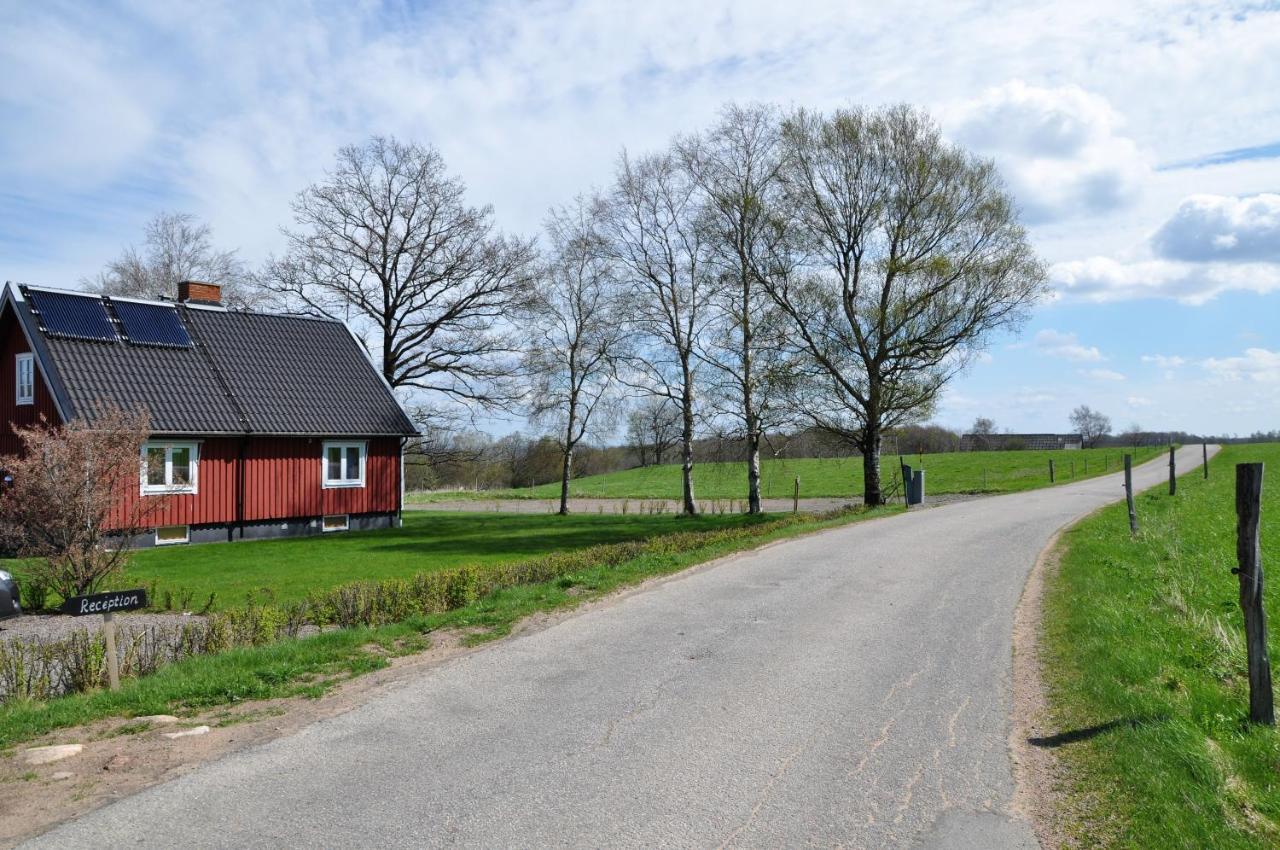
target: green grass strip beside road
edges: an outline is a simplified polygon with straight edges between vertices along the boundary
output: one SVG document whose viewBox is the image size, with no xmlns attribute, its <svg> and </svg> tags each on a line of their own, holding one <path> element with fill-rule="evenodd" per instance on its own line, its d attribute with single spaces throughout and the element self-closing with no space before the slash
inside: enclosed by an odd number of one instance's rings
<svg viewBox="0 0 1280 850">
<path fill-rule="evenodd" d="M 1280 483 L 1280 444 L 1228 446 L 1212 461 L 1209 481 L 1198 468 L 1180 478 L 1176 497 L 1168 497 L 1167 484 L 1145 492 L 1136 500 L 1141 532 L 1131 540 L 1123 503 L 1101 510 L 1063 535 L 1061 569 L 1049 581 L 1045 596 L 1043 662 L 1055 729 L 1081 736 L 1056 748 L 1067 774 L 1062 822 L 1083 846 L 1233 848 L 1280 846 L 1280 732 L 1249 724 L 1246 656 L 1235 566 L 1234 464 L 1265 461 L 1262 542 L 1264 569 L 1272 570 L 1266 601 L 1272 659 L 1280 660 Z"/>
<path fill-rule="evenodd" d="M 378 628 L 358 628 L 332 631 L 317 636 L 190 659 L 161 668 L 155 675 L 124 682 L 118 692 L 99 691 L 42 702 L 12 702 L 0 708 L 0 749 L 55 731 L 113 717 L 131 717 L 160 713 L 190 714 L 219 706 L 294 695 L 318 696 L 336 682 L 386 666 L 387 656 L 425 649 L 431 632 L 445 627 L 475 630 L 469 640 L 475 643 L 504 636 L 523 618 L 536 612 L 567 608 L 652 577 L 664 575 L 735 552 L 747 550 L 774 541 L 901 511 L 897 507 L 847 513 L 827 518 L 800 515 L 742 528 L 711 543 L 679 551 L 657 551 L 615 565 L 583 569 L 552 581 L 500 589 L 463 608 Z M 367 646 L 377 643 L 385 652 L 370 653 Z"/>
<path fill-rule="evenodd" d="M 999 451 L 946 453 L 904 456 L 903 460 L 914 468 L 926 470 L 926 492 L 935 494 L 1020 492 L 1050 485 L 1048 471 L 1050 459 L 1054 460 L 1058 485 L 1119 470 L 1125 453 L 1132 453 L 1137 465 L 1167 450 L 1161 446 L 1129 449 L 1109 448 L 1078 451 Z M 801 498 L 848 498 L 862 495 L 863 478 L 860 458 L 781 458 L 763 460 L 761 484 L 763 498 L 791 499 L 796 476 L 801 479 Z M 640 500 L 679 499 L 681 490 L 680 466 L 664 464 L 575 479 L 571 484 L 571 496 L 582 498 L 607 498 Z M 698 502 L 744 502 L 747 490 L 745 464 L 738 462 L 706 462 L 694 466 L 695 492 Z M 447 491 L 409 494 L 408 501 L 421 504 L 461 499 L 558 499 L 559 482 L 529 488 L 483 491 Z M 884 456 L 881 471 L 886 488 L 898 478 L 897 456 Z"/>
</svg>

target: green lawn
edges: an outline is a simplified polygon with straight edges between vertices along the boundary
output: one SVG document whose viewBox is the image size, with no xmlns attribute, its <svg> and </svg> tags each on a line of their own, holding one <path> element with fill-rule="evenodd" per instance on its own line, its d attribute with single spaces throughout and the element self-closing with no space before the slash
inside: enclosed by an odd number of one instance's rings
<svg viewBox="0 0 1280 850">
<path fill-rule="evenodd" d="M 421 512 L 406 513 L 403 528 L 327 535 L 307 538 L 159 548 L 139 552 L 128 567 L 124 584 L 145 586 L 154 581 L 163 590 L 188 592 L 192 606 L 201 607 L 211 592 L 216 592 L 216 608 L 243 604 L 246 595 L 270 588 L 270 597 L 279 603 L 301 599 L 310 591 L 326 589 L 359 579 L 378 580 L 466 565 L 492 564 L 606 543 L 640 539 L 678 531 L 709 529 L 740 525 L 754 520 L 742 515 L 707 515 L 692 520 L 671 515 L 578 515 Z"/>
<path fill-rule="evenodd" d="M 1067 769 L 1067 800 L 1063 820 L 1084 846 L 1227 848 L 1280 846 L 1280 733 L 1247 724 L 1248 700 L 1246 661 L 1235 562 L 1234 463 L 1266 462 L 1262 529 L 1263 563 L 1271 572 L 1266 602 L 1273 665 L 1280 656 L 1280 445 L 1227 446 L 1211 463 L 1211 479 L 1204 481 L 1199 470 L 1181 477 L 1176 498 L 1163 485 L 1139 496 L 1140 534 L 1131 540 L 1123 503 L 1103 510 L 1065 534 L 1062 566 L 1047 588 L 1043 655 L 1054 723 L 1062 733 L 1078 733 L 1078 739 L 1057 748 Z"/>
<path fill-rule="evenodd" d="M 1049 461 L 1055 460 L 1057 482 L 1062 483 L 1119 470 L 1125 450 L 1133 453 L 1136 464 L 1166 450 L 1157 446 L 1132 449 L 1092 449 L 1081 451 L 1014 451 L 946 453 L 906 456 L 905 462 L 926 472 L 927 493 L 1006 493 L 1047 486 Z M 863 478 L 860 458 L 792 459 L 769 459 L 762 462 L 762 493 L 765 498 L 792 498 L 796 476 L 801 479 L 801 497 L 847 497 L 861 494 Z M 680 495 L 680 466 L 662 464 L 573 480 L 570 493 L 577 497 L 649 499 L 678 499 Z M 696 497 L 701 500 L 743 500 L 747 497 L 745 463 L 697 463 L 694 472 Z M 559 498 L 558 482 L 531 488 L 483 492 L 411 493 L 408 500 L 421 503 L 461 498 Z M 882 458 L 882 475 L 886 488 L 898 478 L 897 455 Z"/>
</svg>

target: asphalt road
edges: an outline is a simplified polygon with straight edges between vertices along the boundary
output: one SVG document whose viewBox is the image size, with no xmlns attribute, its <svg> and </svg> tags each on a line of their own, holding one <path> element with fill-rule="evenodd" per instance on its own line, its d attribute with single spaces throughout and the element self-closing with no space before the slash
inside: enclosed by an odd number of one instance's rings
<svg viewBox="0 0 1280 850">
<path fill-rule="evenodd" d="M 544 630 L 456 659 L 359 708 L 272 743 L 235 754 L 74 821 L 30 843 L 31 847 L 363 847 L 367 846 L 568 847 L 1035 847 L 1033 831 L 1009 807 L 1014 788 L 1009 751 L 1012 617 L 1027 573 L 1054 530 L 1123 494 L 1116 475 L 1050 489 L 967 502 L 855 525 L 774 546 L 677 577 Z M 1136 472 L 1140 487 L 1156 485 L 1168 473 L 1162 459 Z M 1198 446 L 1178 459 L 1183 470 L 1198 464 Z"/>
</svg>

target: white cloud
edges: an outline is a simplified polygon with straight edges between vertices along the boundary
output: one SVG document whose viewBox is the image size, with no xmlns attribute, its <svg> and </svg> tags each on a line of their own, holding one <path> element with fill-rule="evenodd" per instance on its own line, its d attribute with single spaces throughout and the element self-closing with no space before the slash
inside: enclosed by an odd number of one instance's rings
<svg viewBox="0 0 1280 850">
<path fill-rule="evenodd" d="M 1025 217 L 1034 222 L 1093 215 L 1126 206 L 1133 200 L 1150 174 L 1150 164 L 1133 140 L 1118 133 L 1122 120 L 1105 98 L 1074 85 L 1052 88 L 1038 87 L 1016 80 L 989 90 L 976 99 L 949 109 L 944 120 L 960 142 L 994 157 L 1022 205 Z"/>
<path fill-rule="evenodd" d="M 1122 373 L 1108 369 L 1092 369 L 1086 371 L 1084 374 L 1093 379 L 1102 381 L 1115 382 L 1125 381 L 1126 377 Z"/>
<path fill-rule="evenodd" d="M 1187 360 L 1181 356 L 1171 355 L 1154 354 L 1152 355 L 1143 355 L 1141 358 L 1142 362 L 1151 363 L 1162 369 L 1170 369 L 1177 368 L 1185 364 Z"/>
<path fill-rule="evenodd" d="M 1280 262 L 1280 194 L 1263 193 L 1249 197 L 1238 197 L 1204 194 L 1194 195 L 1183 200 L 1173 215 L 1151 238 L 1153 250 L 1160 256 L 1170 259 L 1196 262 L 1217 261 L 1240 262 Z"/>
<path fill-rule="evenodd" d="M 1152 400 L 1143 396 L 1135 396 L 1131 395 L 1126 398 L 1126 402 L 1130 407 L 1139 408 L 1148 407 L 1154 404 Z"/>
<path fill-rule="evenodd" d="M 1268 384 L 1280 382 L 1280 351 L 1273 351 L 1263 348 L 1248 348 L 1242 356 L 1206 359 L 1202 365 L 1211 375 L 1220 380 L 1230 382 L 1249 381 Z"/>
<path fill-rule="evenodd" d="M 1107 302 L 1143 298 L 1170 298 L 1189 304 L 1202 304 L 1227 291 L 1248 291 L 1261 294 L 1280 290 L 1280 265 L 1263 263 L 1213 264 L 1195 264 L 1158 260 L 1124 262 L 1108 257 L 1093 257 L 1088 259 L 1057 263 L 1050 267 L 1050 278 L 1060 294 L 1097 302 Z"/>
<path fill-rule="evenodd" d="M 1036 334 L 1035 343 L 1041 353 L 1051 356 L 1077 362 L 1092 362 L 1101 361 L 1105 359 L 1097 347 L 1080 345 L 1076 333 L 1066 333 L 1051 329 L 1043 329 Z"/>
</svg>

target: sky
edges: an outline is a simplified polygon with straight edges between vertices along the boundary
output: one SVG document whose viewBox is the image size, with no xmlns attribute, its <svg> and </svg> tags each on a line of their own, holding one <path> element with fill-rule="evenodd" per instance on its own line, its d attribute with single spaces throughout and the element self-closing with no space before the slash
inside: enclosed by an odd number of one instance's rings
<svg viewBox="0 0 1280 850">
<path fill-rule="evenodd" d="M 140 238 L 144 222 L 161 209 L 189 212 L 210 223 L 218 246 L 235 248 L 253 265 L 280 249 L 292 196 L 331 167 L 336 148 L 382 133 L 433 145 L 467 185 L 471 202 L 492 204 L 501 228 L 535 235 L 548 209 L 609 180 L 619 150 L 643 151 L 710 124 L 725 101 L 762 101 L 821 109 L 908 102 L 930 110 L 948 138 L 996 161 L 1018 201 L 1034 245 L 1048 267 L 1054 292 L 1018 336 L 1003 335 L 948 389 L 935 421 L 961 429 L 981 415 L 1012 431 L 1066 431 L 1071 408 L 1089 403 L 1123 427 L 1239 434 L 1280 428 L 1280 5 L 1274 2 L 851 2 L 736 0 L 407 3 L 75 3 L 0 1 L 0 279 L 72 288 Z"/>
</svg>

